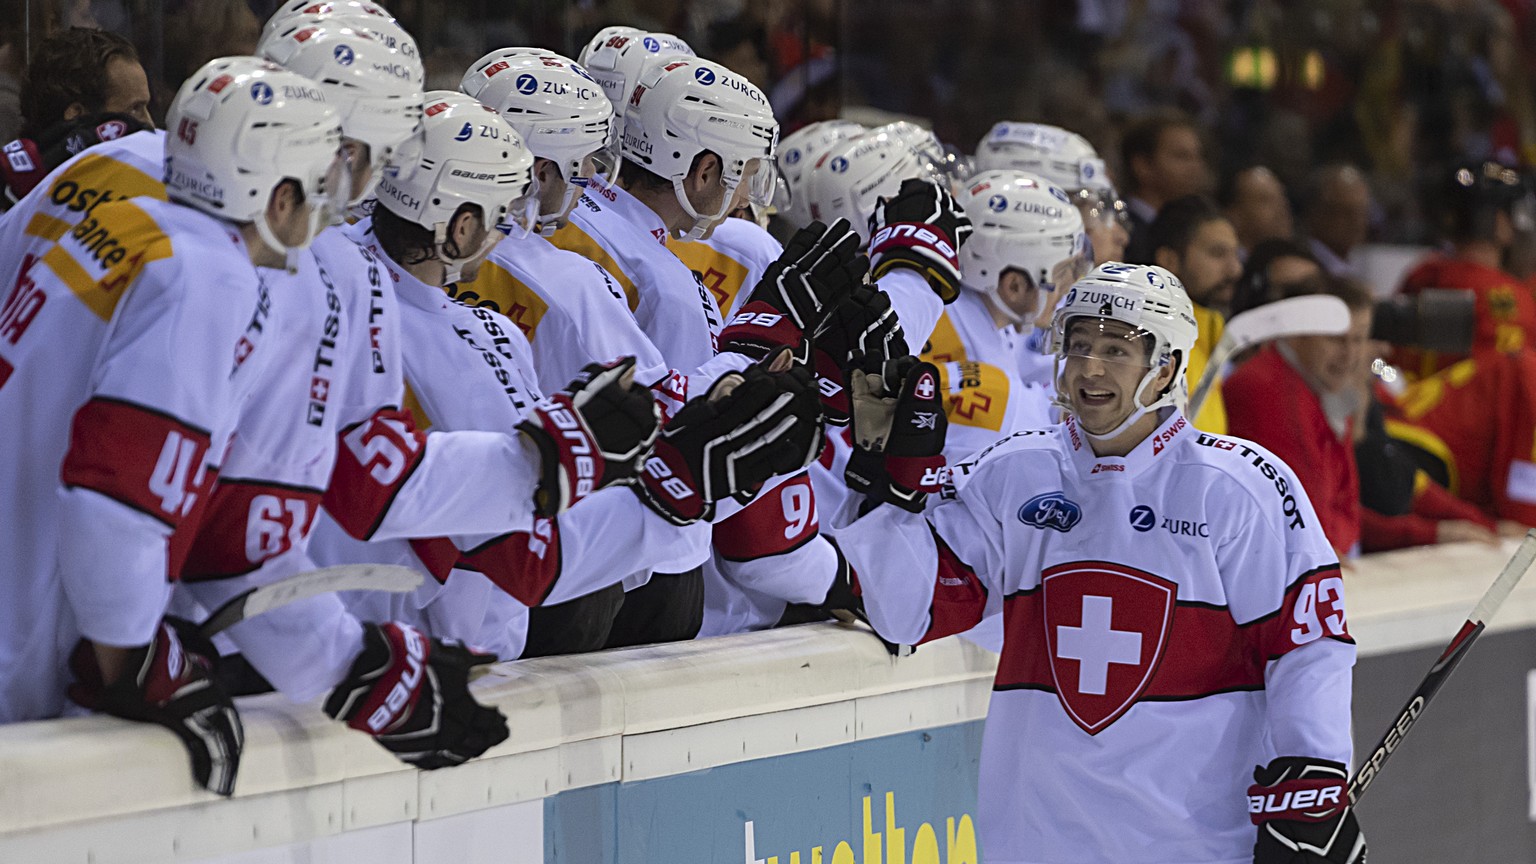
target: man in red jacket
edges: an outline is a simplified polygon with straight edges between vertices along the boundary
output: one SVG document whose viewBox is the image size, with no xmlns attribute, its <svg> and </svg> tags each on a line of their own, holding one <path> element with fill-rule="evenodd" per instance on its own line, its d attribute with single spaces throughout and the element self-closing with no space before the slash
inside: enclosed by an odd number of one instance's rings
<svg viewBox="0 0 1536 864">
<path fill-rule="evenodd" d="M 1503 258 L 1515 238 L 1517 223 L 1530 220 L 1529 203 L 1518 173 L 1493 161 L 1457 168 L 1446 187 L 1441 215 L 1445 236 L 1451 245 L 1450 255 L 1437 255 L 1416 266 L 1406 277 L 1400 292 L 1411 295 L 1428 288 L 1467 289 L 1475 294 L 1474 354 L 1483 349 L 1509 353 L 1536 346 L 1536 302 L 1529 287 L 1502 269 Z M 1424 378 L 1465 358 L 1401 347 L 1394 355 L 1394 362 L 1411 377 Z"/>
</svg>

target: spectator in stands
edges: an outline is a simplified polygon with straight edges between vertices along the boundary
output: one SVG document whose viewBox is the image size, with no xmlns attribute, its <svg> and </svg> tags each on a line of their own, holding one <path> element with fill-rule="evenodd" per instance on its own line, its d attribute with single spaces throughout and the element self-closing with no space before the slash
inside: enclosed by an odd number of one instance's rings
<svg viewBox="0 0 1536 864">
<path fill-rule="evenodd" d="M 1524 185 L 1514 170 L 1493 162 L 1466 164 L 1454 170 L 1444 184 L 1440 209 L 1441 236 L 1450 244 L 1449 253 L 1422 262 L 1406 275 L 1401 291 L 1410 295 L 1429 288 L 1467 289 L 1475 294 L 1473 354 L 1486 350 L 1508 353 L 1536 347 L 1536 304 L 1529 287 L 1501 268 L 1504 256 L 1515 239 L 1517 223 L 1530 222 L 1530 205 Z M 1409 375 L 1420 377 L 1432 374 L 1463 358 L 1429 351 L 1399 350 L 1393 358 Z"/>
<path fill-rule="evenodd" d="M 148 79 L 132 43 L 117 34 L 95 29 L 72 27 L 49 37 L 34 48 L 20 97 L 24 137 L 35 138 L 60 123 L 86 115 L 106 112 L 126 114 L 145 124 L 152 125 Z"/>
<path fill-rule="evenodd" d="M 1290 239 L 1295 231 L 1290 203 L 1283 185 L 1273 171 L 1262 165 L 1254 165 L 1240 170 L 1228 177 L 1219 190 L 1218 199 L 1225 215 L 1235 228 L 1243 256 L 1266 240 Z"/>
<path fill-rule="evenodd" d="M 1176 112 L 1158 112 L 1136 119 L 1125 129 L 1121 142 L 1122 163 L 1131 225 L 1125 260 L 1132 263 L 1155 264 L 1149 231 L 1152 223 L 1166 202 L 1207 191 L 1209 179 L 1201 138 L 1195 126 L 1187 116 Z"/>
<path fill-rule="evenodd" d="M 1229 313 L 1234 316 L 1247 310 L 1292 294 L 1306 293 L 1295 288 L 1299 283 L 1320 277 L 1323 273 L 1321 265 L 1302 242 L 1288 238 L 1265 240 L 1250 249 L 1229 307 Z"/>
<path fill-rule="evenodd" d="M 1328 273 L 1335 276 L 1357 276 L 1355 266 L 1350 260 L 1351 253 L 1367 239 L 1372 201 L 1371 192 L 1365 176 L 1356 166 L 1345 164 L 1330 164 L 1322 167 L 1315 172 L 1309 185 L 1309 193 L 1303 204 L 1310 251 Z"/>
<path fill-rule="evenodd" d="M 1231 301 L 1242 266 L 1238 256 L 1237 238 L 1233 227 L 1210 200 L 1202 196 L 1193 195 L 1169 201 L 1161 210 L 1147 232 L 1153 256 L 1152 262 L 1169 270 L 1182 281 L 1193 303 L 1200 334 L 1189 358 L 1188 376 L 1190 390 L 1194 389 L 1202 376 L 1208 359 L 1220 338 L 1224 323 L 1222 312 Z M 1220 388 L 1212 388 L 1209 398 L 1192 419 L 1198 428 L 1219 434 L 1227 430 Z"/>
<path fill-rule="evenodd" d="M 1459 500 L 1415 468 L 1412 458 L 1387 434 L 1371 368 L 1375 345 L 1369 341 L 1373 299 L 1363 284 L 1347 279 L 1314 277 L 1291 286 L 1283 296 L 1322 292 L 1342 299 L 1351 311 L 1351 328 L 1340 336 L 1305 336 L 1280 340 L 1237 369 L 1224 384 L 1230 433 L 1258 442 L 1290 464 L 1307 491 L 1329 540 L 1341 556 L 1418 545 L 1461 541 L 1496 542 L 1495 522 L 1472 505 Z"/>
</svg>

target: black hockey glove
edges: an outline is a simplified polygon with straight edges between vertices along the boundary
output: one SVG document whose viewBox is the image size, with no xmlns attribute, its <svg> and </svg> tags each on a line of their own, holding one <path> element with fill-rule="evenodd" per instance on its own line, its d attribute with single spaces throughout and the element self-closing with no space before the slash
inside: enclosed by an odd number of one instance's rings
<svg viewBox="0 0 1536 864">
<path fill-rule="evenodd" d="M 944 303 L 951 303 L 958 295 L 961 277 L 958 253 L 972 231 L 972 224 L 950 192 L 937 181 L 918 179 L 906 179 L 895 196 L 879 199 L 869 222 L 871 239 L 869 253 L 874 278 L 878 279 L 894 268 L 903 267 L 915 270 L 925 278 Z"/>
<path fill-rule="evenodd" d="M 659 433 L 660 411 L 648 389 L 633 385 L 634 357 L 627 357 L 610 364 L 588 364 L 564 390 L 541 401 L 517 427 L 539 446 L 542 459 L 542 478 L 535 496 L 535 514 L 541 517 L 552 517 L 604 487 L 632 480 Z"/>
<path fill-rule="evenodd" d="M 152 644 L 132 650 L 123 673 L 112 684 L 104 684 L 92 644 L 82 639 L 75 647 L 69 664 L 76 681 L 67 689 L 71 699 L 84 707 L 126 719 L 163 725 L 177 735 L 189 753 L 194 780 L 202 787 L 223 796 L 232 796 L 243 745 L 243 727 L 230 697 L 212 673 L 218 652 L 189 621 L 168 617 L 160 624 Z"/>
<path fill-rule="evenodd" d="M 478 704 L 467 688 L 471 668 L 495 662 L 495 657 L 429 638 L 406 623 L 364 624 L 364 644 L 347 675 L 328 697 L 323 708 L 328 715 L 373 736 L 376 741 L 405 762 L 427 771 L 457 765 L 477 757 L 509 736 L 506 718 L 498 709 Z"/>
<path fill-rule="evenodd" d="M 838 426 L 848 425 L 850 412 L 846 371 L 855 355 L 882 360 L 906 355 L 909 351 L 901 327 L 887 295 L 876 287 L 861 286 L 837 305 L 814 338 L 815 364 L 828 424 Z"/>
<path fill-rule="evenodd" d="M 945 460 L 942 452 L 948 427 L 936 366 L 909 356 L 881 363 L 863 361 L 849 371 L 853 410 L 853 449 L 844 476 L 849 487 L 875 501 L 888 501 L 912 512 L 922 512 L 928 493 L 937 492 L 944 479 Z"/>
<path fill-rule="evenodd" d="M 1365 864 L 1367 848 L 1350 803 L 1346 768 L 1340 762 L 1296 757 L 1282 757 L 1254 770 L 1255 784 L 1248 788 L 1248 810 L 1258 832 L 1254 852 L 1254 864 Z"/>
<path fill-rule="evenodd" d="M 721 377 L 704 396 L 690 401 L 670 419 L 645 466 L 636 492 L 651 509 L 678 526 L 712 518 L 716 502 L 727 497 L 749 495 L 772 476 L 797 472 L 815 459 L 825 441 L 819 399 L 813 378 L 804 367 L 796 366 L 785 372 L 769 372 L 766 368 L 777 356 Z"/>
<path fill-rule="evenodd" d="M 804 340 L 816 331 L 835 305 L 862 283 L 868 271 L 868 260 L 858 252 L 859 238 L 847 221 L 839 218 L 830 228 L 817 221 L 795 233 L 779 258 L 768 267 L 739 312 L 730 319 L 720 336 L 721 350 L 761 359 L 780 347 L 790 347 L 799 363 L 809 363 Z"/>
</svg>

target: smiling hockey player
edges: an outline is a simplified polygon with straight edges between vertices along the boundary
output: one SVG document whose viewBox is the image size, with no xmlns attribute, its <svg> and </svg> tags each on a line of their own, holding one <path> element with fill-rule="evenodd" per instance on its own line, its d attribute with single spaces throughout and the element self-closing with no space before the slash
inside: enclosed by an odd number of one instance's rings
<svg viewBox="0 0 1536 864">
<path fill-rule="evenodd" d="M 1052 326 L 1058 396 L 1068 418 L 1053 428 L 1020 432 L 958 466 L 941 499 L 923 512 L 945 433 L 934 366 L 905 359 L 853 379 L 856 455 L 849 482 L 859 491 L 837 517 L 837 538 L 858 574 L 869 619 L 884 638 L 904 644 L 936 639 L 1001 613 L 1005 635 L 981 755 L 979 826 L 991 864 L 1124 862 L 1363 862 L 1366 848 L 1345 794 L 1353 642 L 1347 632 L 1338 563 L 1305 495 L 1287 466 L 1256 444 L 1196 431 L 1181 412 L 1179 384 L 1196 331 L 1189 300 L 1178 280 L 1161 268 L 1108 263 L 1071 287 Z"/>
</svg>

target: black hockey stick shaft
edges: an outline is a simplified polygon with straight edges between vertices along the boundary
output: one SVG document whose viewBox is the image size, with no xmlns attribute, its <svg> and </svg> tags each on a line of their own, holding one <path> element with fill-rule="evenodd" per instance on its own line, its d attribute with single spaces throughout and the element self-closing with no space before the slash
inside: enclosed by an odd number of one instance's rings
<svg viewBox="0 0 1536 864">
<path fill-rule="evenodd" d="M 1403 742 L 1440 688 L 1465 656 L 1514 587 L 1536 559 L 1536 529 L 1528 531 L 1518 549 L 1486 592 L 1450 643 L 1435 662 L 1392 724 L 1360 766 L 1349 787 L 1350 801 L 1356 805 L 1378 776 L 1384 764 Z"/>
</svg>

